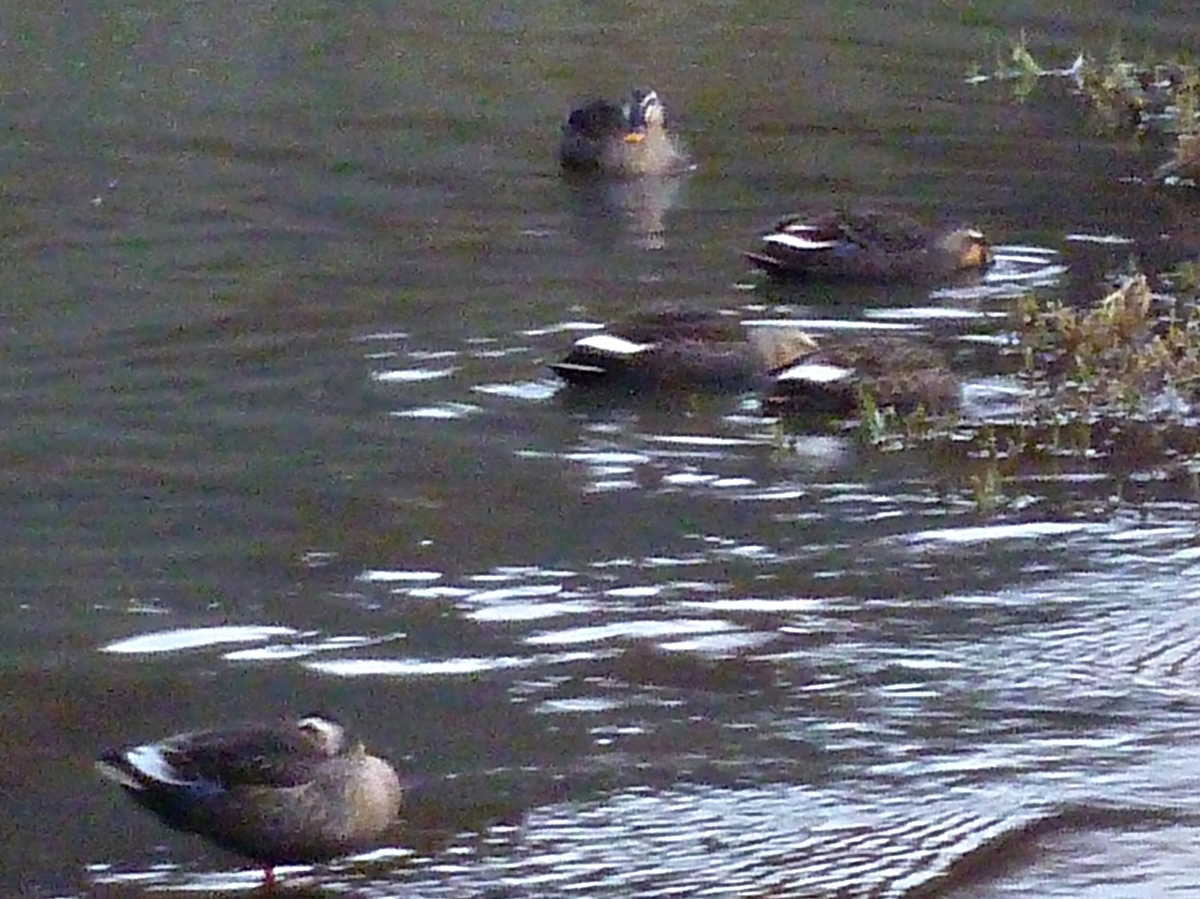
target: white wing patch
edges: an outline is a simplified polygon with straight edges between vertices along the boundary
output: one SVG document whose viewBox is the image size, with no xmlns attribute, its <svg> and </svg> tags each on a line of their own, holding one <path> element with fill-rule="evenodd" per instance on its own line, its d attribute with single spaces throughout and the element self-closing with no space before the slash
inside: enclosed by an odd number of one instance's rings
<svg viewBox="0 0 1200 899">
<path fill-rule="evenodd" d="M 574 372 L 599 375 L 607 373 L 608 369 L 601 366 L 561 362 L 551 365 L 552 369 L 559 372 Z"/>
<path fill-rule="evenodd" d="M 820 240 L 822 241 L 813 240 L 792 232 L 776 232 L 763 237 L 763 242 L 772 243 L 803 251 L 809 251 L 829 249 L 833 248 L 837 245 L 835 241 Z"/>
<path fill-rule="evenodd" d="M 584 337 L 577 341 L 575 347 L 594 350 L 598 352 L 616 356 L 632 356 L 646 351 L 653 348 L 654 344 L 641 344 L 610 334 L 603 333 Z"/>
<path fill-rule="evenodd" d="M 853 374 L 853 370 L 833 365 L 817 363 L 803 363 L 788 368 L 777 376 L 777 381 L 799 381 L 823 384 L 833 383 L 848 378 Z"/>
<path fill-rule="evenodd" d="M 164 757 L 160 749 L 154 745 L 135 746 L 123 755 L 129 766 L 148 779 L 161 783 L 180 785 L 191 783 L 188 779 L 184 778 Z"/>
</svg>

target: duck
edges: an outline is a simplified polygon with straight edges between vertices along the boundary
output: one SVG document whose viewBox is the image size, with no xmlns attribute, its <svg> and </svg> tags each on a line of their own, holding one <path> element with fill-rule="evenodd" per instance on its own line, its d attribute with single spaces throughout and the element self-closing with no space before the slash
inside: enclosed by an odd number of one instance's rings
<svg viewBox="0 0 1200 899">
<path fill-rule="evenodd" d="M 399 818 L 402 790 L 396 770 L 384 759 L 368 754 L 362 743 L 350 738 L 342 724 L 326 714 L 310 714 L 297 718 L 181 733 L 152 743 L 128 746 L 104 752 L 95 764 L 100 774 L 118 784 L 131 799 L 173 829 L 199 835 L 220 847 L 257 862 L 264 870 L 264 886 L 273 886 L 276 865 L 321 862 L 368 848 Z"/>
<path fill-rule="evenodd" d="M 761 236 L 758 248 L 743 254 L 753 265 L 773 276 L 831 280 L 878 282 L 918 282 L 946 277 L 957 272 L 982 271 L 992 262 L 989 244 L 981 231 L 967 226 L 939 232 L 902 215 L 873 210 L 825 212 L 814 217 L 793 214 L 785 216 Z"/>
<path fill-rule="evenodd" d="M 763 412 L 784 417 L 808 416 L 850 418 L 859 415 L 868 399 L 878 409 L 890 408 L 904 416 L 922 409 L 929 415 L 940 416 L 950 414 L 959 409 L 961 398 L 961 381 L 950 369 L 944 356 L 936 349 L 907 338 L 874 335 L 868 338 L 853 338 L 832 342 L 774 369 L 762 397 Z"/>
<path fill-rule="evenodd" d="M 949 414 L 959 407 L 962 386 L 940 351 L 905 337 L 885 336 L 834 338 L 822 343 L 800 327 L 782 321 L 748 327 L 732 314 L 664 303 L 636 313 L 597 332 L 578 339 L 562 360 L 549 366 L 573 390 L 608 390 L 632 395 L 665 392 L 716 393 L 760 391 L 764 413 L 785 416 L 810 415 L 848 419 L 861 413 L 864 399 L 869 397 L 876 407 L 908 414 L 921 408 L 931 415 Z"/>
<path fill-rule="evenodd" d="M 630 177 L 671 174 L 687 168 L 687 158 L 677 141 L 667 130 L 665 108 L 655 90 L 634 90 L 622 106 L 600 98 L 573 110 L 562 127 L 558 159 L 564 172 L 572 174 Z"/>
<path fill-rule="evenodd" d="M 739 392 L 753 388 L 767 373 L 817 346 L 807 334 L 795 327 L 747 329 L 737 317 L 716 311 L 664 304 L 642 310 L 598 332 L 579 338 L 561 361 L 550 364 L 549 368 L 573 388 L 608 388 L 631 393 L 658 391 L 716 392 Z"/>
</svg>

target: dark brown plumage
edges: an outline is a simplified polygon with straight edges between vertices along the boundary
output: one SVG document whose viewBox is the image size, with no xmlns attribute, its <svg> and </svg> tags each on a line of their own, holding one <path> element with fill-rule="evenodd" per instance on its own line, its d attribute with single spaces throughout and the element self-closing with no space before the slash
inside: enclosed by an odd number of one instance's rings
<svg viewBox="0 0 1200 899">
<path fill-rule="evenodd" d="M 768 371 L 814 345 L 798 328 L 755 329 L 750 334 L 737 317 L 706 310 L 660 305 L 609 326 L 605 331 L 580 338 L 561 362 L 551 364 L 550 368 L 571 385 L 583 387 L 613 387 L 631 392 L 670 390 L 713 392 L 751 390 Z"/>
<path fill-rule="evenodd" d="M 745 326 L 737 317 L 707 310 L 658 305 L 578 340 L 563 360 L 549 367 L 575 388 L 605 388 L 633 394 L 660 391 L 707 392 L 738 392 L 756 389 L 762 391 L 764 411 L 772 414 L 850 417 L 860 413 L 863 398 L 869 395 L 879 407 L 892 407 L 903 414 L 922 407 L 931 414 L 950 412 L 959 405 L 960 384 L 940 352 L 915 340 L 881 335 L 852 337 L 833 336 L 819 344 L 809 333 L 785 322 Z"/>
<path fill-rule="evenodd" d="M 933 280 L 958 272 L 985 269 L 990 262 L 990 248 L 982 233 L 970 227 L 938 232 L 903 216 L 874 211 L 829 212 L 813 217 L 794 215 L 784 217 L 762 236 L 757 248 L 744 254 L 753 264 L 774 276 L 853 281 L 896 282 Z"/>
<path fill-rule="evenodd" d="M 892 407 L 901 414 L 908 414 L 920 407 L 932 415 L 949 413 L 958 408 L 961 394 L 960 381 L 949 368 L 943 354 L 915 340 L 888 336 L 872 336 L 847 340 L 837 340 L 775 371 L 763 399 L 764 409 L 774 414 L 849 417 L 860 413 L 864 397 L 869 397 L 878 408 Z"/>
</svg>

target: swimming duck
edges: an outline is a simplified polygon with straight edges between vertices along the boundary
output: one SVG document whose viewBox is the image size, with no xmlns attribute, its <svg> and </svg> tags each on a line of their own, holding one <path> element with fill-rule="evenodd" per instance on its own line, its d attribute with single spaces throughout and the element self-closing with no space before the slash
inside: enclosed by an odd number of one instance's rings
<svg viewBox="0 0 1200 899">
<path fill-rule="evenodd" d="M 771 414 L 849 417 L 859 413 L 865 396 L 881 408 L 891 407 L 903 415 L 921 408 L 933 416 L 957 410 L 960 402 L 960 383 L 939 351 L 909 339 L 878 335 L 833 339 L 821 346 L 808 332 L 786 323 L 747 327 L 736 317 L 712 311 L 663 304 L 640 312 L 599 332 L 579 338 L 563 360 L 549 366 L 570 385 L 580 388 L 608 388 L 631 393 L 659 391 L 728 392 L 762 389 L 764 411 Z"/>
<path fill-rule="evenodd" d="M 658 306 L 634 315 L 599 332 L 579 338 L 563 360 L 549 367 L 569 384 L 581 387 L 609 387 L 633 392 L 663 390 L 730 392 L 751 389 L 770 371 L 816 347 L 814 341 L 797 328 L 778 327 L 747 330 L 736 317 L 712 311 L 672 306 Z"/>
<path fill-rule="evenodd" d="M 763 394 L 763 409 L 770 414 L 851 417 L 860 412 L 864 398 L 869 397 L 878 408 L 892 407 L 900 414 L 910 414 L 920 407 L 933 416 L 945 414 L 959 408 L 961 391 L 959 379 L 949 370 L 946 360 L 937 350 L 910 340 L 885 335 L 833 342 L 774 370 L 768 387 Z"/>
<path fill-rule="evenodd" d="M 119 784 L 132 799 L 174 829 L 200 835 L 219 846 L 262 864 L 267 886 L 274 883 L 273 867 L 280 864 L 321 862 L 369 847 L 398 817 L 402 790 L 395 770 L 385 760 L 368 754 L 361 742 L 350 740 L 341 724 L 324 715 L 308 715 L 298 719 L 179 734 L 154 743 L 108 751 L 96 762 L 99 773 Z"/>
<path fill-rule="evenodd" d="M 686 167 L 686 156 L 666 128 L 665 109 L 655 90 L 635 90 L 621 107 L 606 100 L 596 100 L 572 111 L 562 128 L 559 150 L 560 163 L 565 172 L 630 177 L 678 172 Z"/>
<path fill-rule="evenodd" d="M 812 218 L 795 215 L 786 216 L 762 236 L 759 248 L 744 254 L 755 266 L 777 277 L 802 277 L 831 280 L 884 281 L 921 281 L 939 278 L 961 271 L 985 269 L 990 261 L 989 245 L 981 232 L 971 228 L 960 228 L 946 232 L 934 231 L 906 217 L 875 211 L 831 212 Z"/>
</svg>

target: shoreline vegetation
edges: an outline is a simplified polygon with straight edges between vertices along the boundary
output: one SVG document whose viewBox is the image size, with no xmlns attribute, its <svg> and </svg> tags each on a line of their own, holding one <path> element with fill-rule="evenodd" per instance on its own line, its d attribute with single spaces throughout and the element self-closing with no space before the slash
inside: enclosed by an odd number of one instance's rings
<svg viewBox="0 0 1200 899">
<path fill-rule="evenodd" d="M 1021 482 L 1061 479 L 1096 481 L 1118 486 L 1108 500 L 1119 503 L 1130 483 L 1183 483 L 1185 495 L 1200 500 L 1200 321 L 1194 313 L 1195 290 L 1186 299 L 1153 290 L 1148 276 L 1138 273 L 1123 277 L 1120 284 L 1093 305 L 1082 309 L 1030 294 L 1013 301 L 1002 356 L 1006 377 L 1019 387 L 1001 416 L 972 416 L 968 411 L 933 417 L 921 409 L 903 416 L 864 395 L 856 428 L 860 441 L 881 452 L 919 449 L 931 457 L 948 493 L 967 494 L 978 512 L 1020 509 L 1027 492 Z"/>
<path fill-rule="evenodd" d="M 1200 260 L 1182 259 L 1169 272 L 1111 272 L 1109 285 L 1097 285 L 1098 300 L 1087 306 L 1070 306 L 1033 291 L 1014 300 L 1003 332 L 1002 373 L 1021 388 L 998 420 L 961 414 L 931 417 L 922 410 L 902 417 L 864 398 L 857 430 L 865 443 L 885 451 L 920 447 L 933 455 L 939 472 L 966 486 L 980 512 L 1019 508 L 1022 479 L 1082 478 L 1108 482 L 1107 496 L 1119 502 L 1130 483 L 1181 482 L 1187 495 L 1200 500 L 1200 322 L 1195 311 L 1200 297 Z M 1184 59 L 1128 59 L 1117 44 L 1102 59 L 1082 53 L 1066 69 L 1047 68 L 1033 57 L 1024 34 L 987 74 L 979 66 L 967 75 L 968 84 L 1011 84 L 1015 103 L 1035 102 L 1040 86 L 1064 85 L 1114 137 L 1133 137 L 1168 153 L 1167 158 L 1147 162 L 1145 179 L 1132 179 L 1136 190 L 1171 190 L 1200 211 L 1200 68 Z"/>
<path fill-rule="evenodd" d="M 1045 68 L 1032 54 L 1025 33 L 1012 43 L 1006 59 L 999 54 L 990 72 L 977 64 L 966 75 L 967 84 L 977 85 L 994 82 L 1011 84 L 1015 101 L 1028 102 L 1040 86 L 1056 83 L 1065 84 L 1072 94 L 1081 99 L 1093 116 L 1113 135 L 1162 140 L 1170 149 L 1170 156 L 1148 174 L 1148 181 L 1175 183 L 1183 181 L 1195 188 L 1200 177 L 1200 67 L 1184 58 L 1156 57 L 1149 52 L 1140 59 L 1129 58 L 1117 41 L 1103 58 L 1082 52 L 1065 68 Z"/>
</svg>

